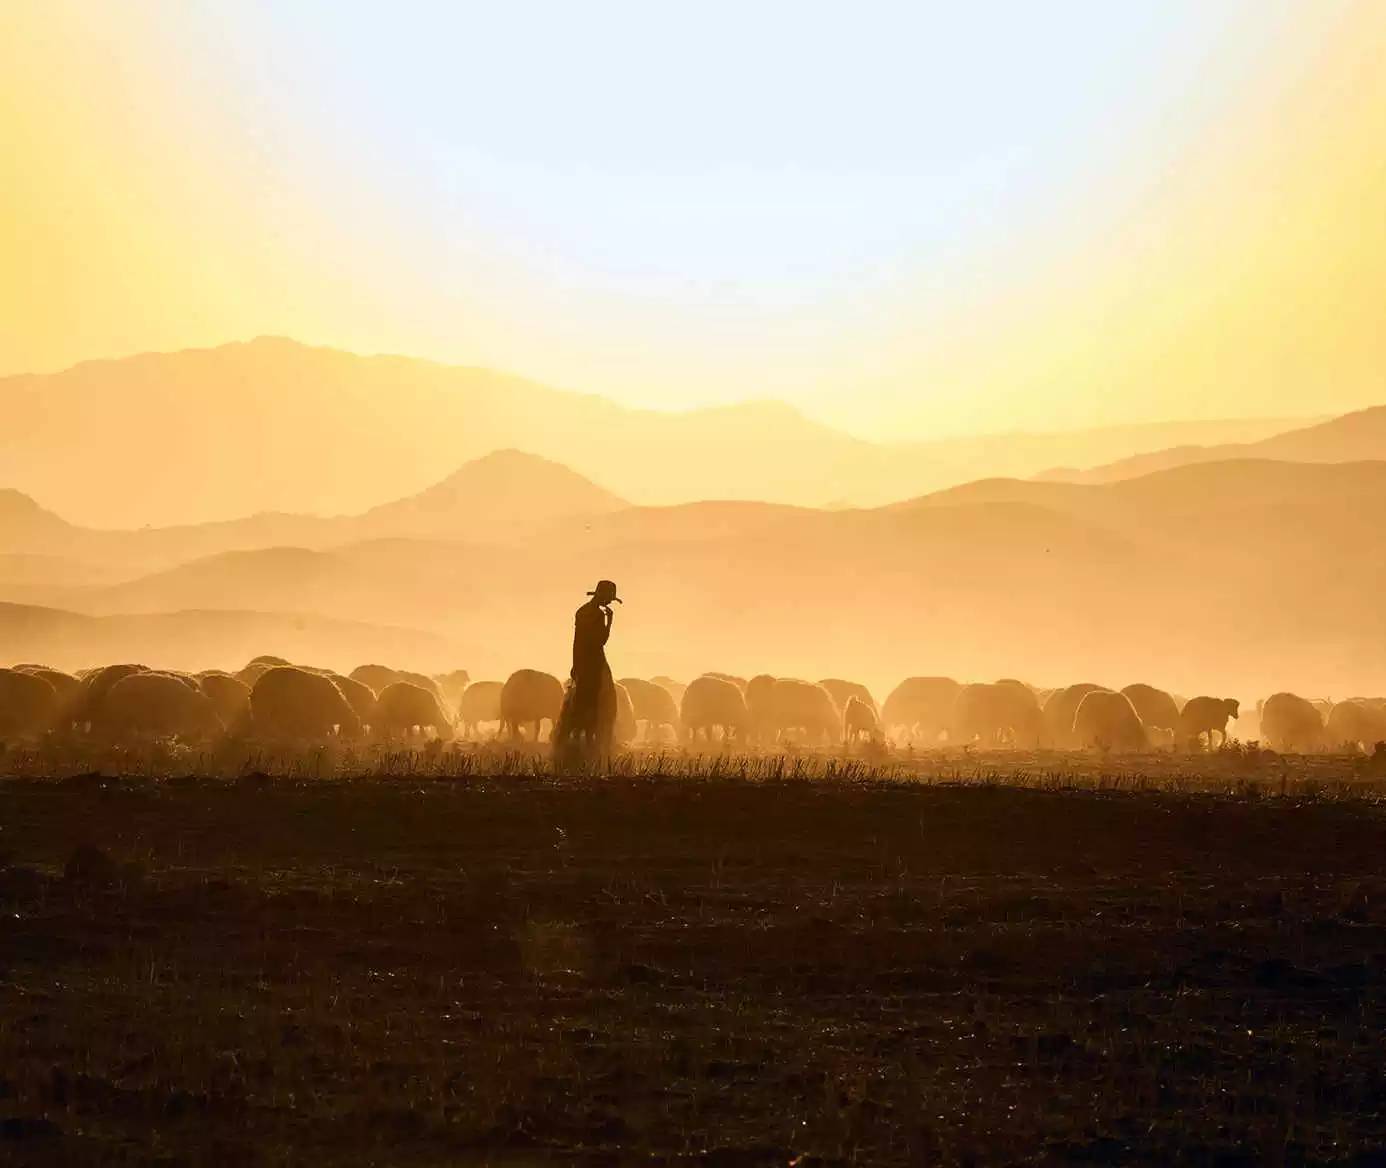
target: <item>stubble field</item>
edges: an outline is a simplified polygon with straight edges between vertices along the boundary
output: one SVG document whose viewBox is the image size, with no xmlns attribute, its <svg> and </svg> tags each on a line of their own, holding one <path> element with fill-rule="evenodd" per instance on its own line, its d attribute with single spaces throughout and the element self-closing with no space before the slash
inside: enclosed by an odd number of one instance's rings
<svg viewBox="0 0 1386 1168">
<path fill-rule="evenodd" d="M 302 778 L 23 776 L 0 780 L 0 1159 L 26 1163 L 664 1164 L 738 1165 L 1039 1163 L 1371 1164 L 1386 1150 L 1386 814 L 1366 782 L 1322 784 L 1304 775 L 1087 777 L 1078 764 L 1062 774 L 981 769 L 966 782 L 914 778 L 643 775 L 564 780 L 541 774 Z"/>
</svg>

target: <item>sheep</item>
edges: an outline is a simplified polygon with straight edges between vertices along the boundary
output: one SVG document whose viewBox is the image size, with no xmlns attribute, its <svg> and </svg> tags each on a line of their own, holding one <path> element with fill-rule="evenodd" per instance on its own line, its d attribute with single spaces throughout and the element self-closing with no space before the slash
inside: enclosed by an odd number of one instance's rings
<svg viewBox="0 0 1386 1168">
<path fill-rule="evenodd" d="M 679 682 L 672 678 L 665 675 L 657 675 L 649 680 L 667 691 L 674 699 L 676 706 L 681 703 L 683 695 L 687 688 L 686 684 Z"/>
<path fill-rule="evenodd" d="M 258 679 L 272 668 L 281 668 L 286 666 L 277 666 L 261 660 L 258 660 L 243 667 L 231 675 L 252 690 Z"/>
<path fill-rule="evenodd" d="M 1042 734 L 1043 718 L 1039 705 L 1033 693 L 1024 685 L 1002 681 L 990 684 L 968 684 L 961 689 L 955 703 L 953 724 L 949 729 L 949 742 L 968 743 L 975 741 L 987 746 L 1037 749 Z"/>
<path fill-rule="evenodd" d="M 956 680 L 943 677 L 911 677 L 901 682 L 886 699 L 881 709 L 880 721 L 888 732 L 902 732 L 922 739 L 926 745 L 935 745 L 952 724 L 954 705 L 962 687 Z"/>
<path fill-rule="evenodd" d="M 189 686 L 184 678 L 165 672 L 146 671 L 129 674 L 119 679 L 106 690 L 92 714 L 93 730 L 104 737 L 118 741 L 161 738 L 176 738 L 186 742 L 206 741 L 220 734 L 223 728 L 212 701 L 196 686 Z"/>
<path fill-rule="evenodd" d="M 348 675 L 352 679 L 368 686 L 377 694 L 387 686 L 400 679 L 395 670 L 389 667 L 377 664 L 365 664 L 352 669 Z"/>
<path fill-rule="evenodd" d="M 1095 688 L 1085 694 L 1075 712 L 1071 738 L 1080 748 L 1107 750 L 1118 752 L 1138 752 L 1148 748 L 1148 737 L 1133 704 L 1125 694 Z"/>
<path fill-rule="evenodd" d="M 201 690 L 210 700 L 222 726 L 228 730 L 240 731 L 247 728 L 249 717 L 250 688 L 237 678 L 221 671 L 205 671 L 197 675 Z"/>
<path fill-rule="evenodd" d="M 272 667 L 261 675 L 252 688 L 250 702 L 252 724 L 256 733 L 268 737 L 298 741 L 307 740 L 316 741 L 338 736 L 353 737 L 361 733 L 361 721 L 341 690 L 332 679 L 321 674 L 293 667 Z"/>
<path fill-rule="evenodd" d="M 1142 683 L 1134 683 L 1123 688 L 1120 692 L 1128 698 L 1148 731 L 1176 733 L 1180 730 L 1180 709 L 1171 694 L 1150 685 Z"/>
<path fill-rule="evenodd" d="M 726 681 L 735 685 L 742 694 L 745 694 L 748 683 L 747 679 L 732 674 L 714 671 L 708 671 L 701 675 L 703 676 Z"/>
<path fill-rule="evenodd" d="M 1318 709 L 1310 702 L 1295 694 L 1280 692 L 1266 699 L 1261 709 L 1260 723 L 1262 736 L 1272 748 L 1282 753 L 1311 751 L 1319 747 L 1323 738 L 1323 721 Z"/>
<path fill-rule="evenodd" d="M 775 692 L 776 678 L 768 674 L 759 674 L 749 679 L 744 692 L 748 717 L 748 738 L 759 745 L 773 745 L 778 735 L 778 725 L 775 704 Z"/>
<path fill-rule="evenodd" d="M 463 736 L 469 738 L 477 736 L 481 723 L 499 722 L 501 717 L 501 697 L 503 686 L 500 681 L 478 681 L 470 683 L 463 691 L 458 706 L 458 723 Z"/>
<path fill-rule="evenodd" d="M 714 729 L 721 728 L 723 741 L 745 736 L 748 726 L 748 713 L 743 693 L 733 682 L 704 674 L 689 684 L 683 696 L 680 715 L 685 740 L 691 744 L 700 732 L 707 741 L 712 741 Z"/>
<path fill-rule="evenodd" d="M 331 672 L 324 674 L 334 682 L 350 706 L 364 728 L 375 724 L 377 708 L 377 699 L 375 691 L 365 684 L 346 676 Z"/>
<path fill-rule="evenodd" d="M 845 716 L 847 703 L 851 697 L 856 697 L 870 707 L 874 713 L 879 713 L 877 704 L 866 686 L 862 684 L 837 678 L 822 679 L 817 683 L 830 694 L 838 711 Z"/>
<path fill-rule="evenodd" d="M 450 709 L 456 707 L 460 700 L 462 694 L 471 679 L 467 669 L 456 669 L 448 672 L 433 675 L 432 680 L 438 686 L 442 699 Z"/>
<path fill-rule="evenodd" d="M 1365 699 L 1350 699 L 1335 704 L 1331 710 L 1325 726 L 1324 742 L 1331 747 L 1346 746 L 1353 750 L 1370 750 L 1377 742 L 1386 741 L 1386 709 L 1375 706 Z"/>
<path fill-rule="evenodd" d="M 553 675 L 532 669 L 521 669 L 511 674 L 502 688 L 500 707 L 502 732 L 508 730 L 512 738 L 522 738 L 521 725 L 533 724 L 533 740 L 539 742 L 543 721 L 548 720 L 551 728 L 556 723 L 563 703 L 564 691 L 562 683 Z"/>
<path fill-rule="evenodd" d="M 1207 733 L 1207 746 L 1210 751 L 1215 748 L 1214 734 L 1219 735 L 1224 746 L 1228 740 L 1226 729 L 1228 721 L 1239 718 L 1240 703 L 1235 699 L 1222 699 L 1205 696 L 1198 696 L 1189 700 L 1180 711 L 1179 735 L 1182 740 L 1188 743 L 1191 750 L 1197 749 L 1201 743 L 1202 735 Z"/>
<path fill-rule="evenodd" d="M 43 677 L 32 672 L 0 667 L 0 741 L 30 738 L 42 734 L 51 727 L 58 711 L 58 699 L 54 686 Z"/>
<path fill-rule="evenodd" d="M 847 696 L 843 715 L 843 739 L 849 745 L 864 739 L 869 742 L 876 741 L 880 738 L 879 718 L 874 705 L 853 693 Z"/>
<path fill-rule="evenodd" d="M 52 724 L 54 729 L 70 729 L 75 720 L 81 698 L 82 685 L 78 677 L 43 665 L 22 665 L 14 667 L 16 671 L 43 678 L 54 688 L 56 703 Z"/>
<path fill-rule="evenodd" d="M 635 707 L 629 691 L 623 683 L 615 682 L 613 686 L 616 708 L 614 724 L 614 741 L 623 744 L 631 742 L 636 736 L 638 729 Z"/>
<path fill-rule="evenodd" d="M 373 726 L 383 736 L 410 735 L 416 727 L 422 732 L 431 729 L 441 738 L 451 737 L 452 727 L 451 719 L 435 695 L 429 690 L 410 682 L 397 681 L 381 690 L 376 700 Z"/>
<path fill-rule="evenodd" d="M 261 665 L 269 667 L 291 667 L 293 663 L 281 657 L 270 654 L 262 654 L 254 657 L 247 663 L 247 667 Z"/>
<path fill-rule="evenodd" d="M 668 727 L 678 737 L 679 722 L 677 705 L 673 696 L 669 691 L 655 682 L 637 678 L 623 678 L 618 683 L 624 687 L 632 703 L 635 720 L 644 724 L 644 738 L 653 740 L 661 728 Z"/>
<path fill-rule="evenodd" d="M 1057 690 L 1049 697 L 1043 708 L 1043 718 L 1046 739 L 1051 746 L 1058 749 L 1077 749 L 1082 745 L 1074 735 L 1074 719 L 1079 706 L 1088 693 L 1100 691 L 1113 692 L 1095 683 L 1077 683 Z"/>
<path fill-rule="evenodd" d="M 146 665 L 135 663 L 123 663 L 97 667 L 81 677 L 81 686 L 74 709 L 74 721 L 81 723 L 92 723 L 94 711 L 100 707 L 106 692 L 118 681 L 132 674 L 151 671 Z"/>
<path fill-rule="evenodd" d="M 817 684 L 797 679 L 780 678 L 775 680 L 772 692 L 772 708 L 775 728 L 781 738 L 800 731 L 806 739 L 834 742 L 840 733 L 841 719 L 828 691 Z"/>
</svg>

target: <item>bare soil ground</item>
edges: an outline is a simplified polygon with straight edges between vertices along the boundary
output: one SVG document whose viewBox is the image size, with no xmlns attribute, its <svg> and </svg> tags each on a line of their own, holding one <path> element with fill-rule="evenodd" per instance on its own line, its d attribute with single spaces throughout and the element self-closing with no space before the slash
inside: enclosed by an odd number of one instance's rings
<svg viewBox="0 0 1386 1168">
<path fill-rule="evenodd" d="M 1272 780 L 1234 794 L 1007 785 L 631 777 L 581 781 L 512 775 L 455 779 L 10 778 L 0 781 L 0 1159 L 21 1163 L 318 1164 L 686 1164 L 709 1165 L 1115 1163 L 1221 1165 L 1386 1163 L 1386 810 L 1369 798 L 1306 796 Z"/>
</svg>

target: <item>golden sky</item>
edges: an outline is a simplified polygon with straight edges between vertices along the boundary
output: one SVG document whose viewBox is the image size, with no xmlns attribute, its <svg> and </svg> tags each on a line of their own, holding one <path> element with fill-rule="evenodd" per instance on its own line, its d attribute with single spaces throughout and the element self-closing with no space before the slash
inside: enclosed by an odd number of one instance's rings
<svg viewBox="0 0 1386 1168">
<path fill-rule="evenodd" d="M 671 408 L 775 396 L 871 437 L 1196 417 L 1318 414 L 1386 401 L 1386 5 L 1372 0 L 1239 0 L 946 4 L 413 4 L 15 0 L 0 7 L 0 373 L 53 370 L 89 358 L 279 334 L 360 351 L 392 351 L 496 368 L 641 405 Z"/>
</svg>

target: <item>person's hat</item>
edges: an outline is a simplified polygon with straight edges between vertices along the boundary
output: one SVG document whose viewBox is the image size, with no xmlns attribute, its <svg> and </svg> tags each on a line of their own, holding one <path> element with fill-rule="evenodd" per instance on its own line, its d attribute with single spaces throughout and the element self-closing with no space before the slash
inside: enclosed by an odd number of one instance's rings
<svg viewBox="0 0 1386 1168">
<path fill-rule="evenodd" d="M 611 595 L 611 599 L 617 603 L 624 603 L 616 594 L 616 586 L 613 581 L 607 580 L 599 580 L 595 589 L 586 594 L 590 596 L 595 596 L 600 592 L 609 592 Z"/>
</svg>

